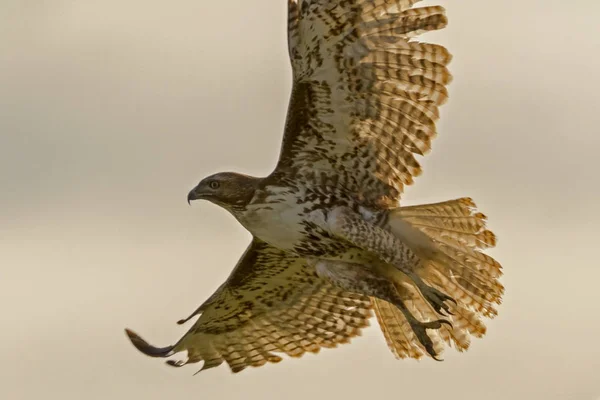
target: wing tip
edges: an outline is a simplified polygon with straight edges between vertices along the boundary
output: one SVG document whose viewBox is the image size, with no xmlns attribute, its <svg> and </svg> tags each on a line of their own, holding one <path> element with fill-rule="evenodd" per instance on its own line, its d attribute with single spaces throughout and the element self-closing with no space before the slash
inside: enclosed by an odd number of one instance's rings
<svg viewBox="0 0 600 400">
<path fill-rule="evenodd" d="M 168 357 L 174 354 L 173 350 L 174 346 L 169 346 L 160 348 L 151 345 L 132 330 L 128 328 L 125 328 L 125 333 L 135 348 L 144 354 L 151 357 Z"/>
</svg>

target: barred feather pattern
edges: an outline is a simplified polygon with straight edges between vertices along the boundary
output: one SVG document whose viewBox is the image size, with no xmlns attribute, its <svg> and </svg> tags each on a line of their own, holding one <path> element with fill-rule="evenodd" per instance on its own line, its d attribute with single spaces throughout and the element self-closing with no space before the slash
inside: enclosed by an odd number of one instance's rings
<svg viewBox="0 0 600 400">
<path fill-rule="evenodd" d="M 285 354 L 291 357 L 300 357 L 308 352 L 317 353 L 323 348 L 334 348 L 341 344 L 348 343 L 352 337 L 359 336 L 362 328 L 367 327 L 370 314 L 368 301 L 357 296 L 326 285 L 312 295 L 300 299 L 292 307 L 274 311 L 254 320 L 235 330 L 221 334 L 198 333 L 189 337 L 177 347 L 188 351 L 188 360 L 175 365 L 180 366 L 201 361 L 205 361 L 202 371 L 219 365 L 225 360 L 233 372 L 239 372 L 249 366 L 258 367 L 270 362 L 275 364 L 283 359 L 275 353 Z M 350 309 L 358 305 L 359 309 Z"/>
<path fill-rule="evenodd" d="M 492 232 L 486 229 L 486 218 L 484 214 L 477 212 L 475 203 L 469 197 L 439 203 L 405 207 L 393 212 L 391 218 L 400 218 L 427 235 L 440 251 L 434 258 L 429 260 L 419 275 L 432 286 L 455 299 L 457 304 L 449 304 L 452 315 L 447 318 L 453 325 L 453 329 L 445 326 L 438 330 L 428 332 L 437 351 L 442 351 L 444 342 L 460 351 L 468 350 L 471 342 L 470 337 L 482 337 L 486 332 L 486 327 L 482 321 L 483 317 L 492 318 L 497 315 L 496 306 L 501 303 L 504 287 L 498 280 L 502 273 L 501 265 L 491 257 L 482 253 L 482 250 L 495 246 L 496 238 Z M 371 301 L 380 326 L 390 348 L 397 358 L 420 358 L 427 354 L 421 345 L 413 337 L 409 324 L 399 310 L 382 300 L 372 298 Z M 408 280 L 402 282 L 399 293 L 405 293 L 407 306 L 414 315 L 425 321 L 440 318 L 427 302 L 420 296 L 417 288 Z"/>
<path fill-rule="evenodd" d="M 187 359 L 177 361 L 169 360 L 167 364 L 178 367 L 192 363 L 204 362 L 201 371 L 219 366 L 225 361 L 233 372 L 239 372 L 250 366 L 256 367 L 281 361 L 280 353 L 293 357 L 299 357 L 308 352 L 317 353 L 322 348 L 334 348 L 361 334 L 361 330 L 369 325 L 369 319 L 372 315 L 371 304 L 367 296 L 348 292 L 333 286 L 316 275 L 314 268 L 302 259 L 255 239 L 226 282 L 203 304 L 191 316 L 179 322 L 183 323 L 196 315 L 201 314 L 189 331 L 174 345 L 163 348 L 153 347 L 131 330 L 127 330 L 128 335 L 136 347 L 145 354 L 156 357 L 170 357 L 176 353 L 187 352 Z"/>
<path fill-rule="evenodd" d="M 477 212 L 470 198 L 413 207 L 398 207 L 402 191 L 422 172 L 417 158 L 430 152 L 440 108 L 448 98 L 447 86 L 452 79 L 447 67 L 452 57 L 444 47 L 414 40 L 419 34 L 444 28 L 447 23 L 444 9 L 439 6 L 412 8 L 419 0 L 288 0 L 288 43 L 294 81 L 279 161 L 273 173 L 262 181 L 264 188 L 281 188 L 282 197 L 271 201 L 295 203 L 307 213 L 316 207 L 330 208 L 343 200 L 356 209 L 363 208 L 401 220 L 427 237 L 436 249 L 417 255 L 426 262 L 417 272 L 425 283 L 455 298 L 458 304 L 450 306 L 452 327 L 429 331 L 435 351 L 440 353 L 447 344 L 464 351 L 470 346 L 470 337 L 482 337 L 486 332 L 481 317 L 494 317 L 504 289 L 498 280 L 501 274 L 501 265 L 480 251 L 496 245 L 495 235 L 485 228 L 486 216 Z M 339 289 L 319 278 L 307 260 L 267 244 L 256 236 L 227 281 L 182 324 L 198 314 L 198 319 L 176 344 L 162 348 L 154 347 L 132 331 L 127 330 L 128 337 L 141 352 L 153 357 L 168 357 L 187 351 L 187 359 L 167 362 L 174 366 L 203 362 L 202 371 L 225 363 L 235 372 L 281 360 L 281 354 L 297 357 L 342 344 L 359 335 L 374 310 L 389 347 L 398 358 L 419 358 L 427 354 L 401 312 L 385 301 Z M 413 282 L 407 279 L 397 283 L 397 289 L 411 314 L 424 321 L 439 319 L 435 311 Z M 316 236 L 306 235 L 308 244 L 343 249 L 346 245 L 329 236 L 325 244 Z M 300 188 L 315 197 L 293 198 Z M 268 203 L 262 208 L 273 211 L 274 204 Z M 268 194 L 250 198 L 269 199 Z"/>
<path fill-rule="evenodd" d="M 427 153 L 436 134 L 436 122 L 439 117 L 438 109 L 448 98 L 446 86 L 452 78 L 446 66 L 452 58 L 443 46 L 413 41 L 420 33 L 444 28 L 447 22 L 444 9 L 438 6 L 411 8 L 415 0 L 289 0 L 289 52 L 293 70 L 294 82 L 280 158 L 276 171 L 294 181 L 313 186 L 338 187 L 356 195 L 364 206 L 395 207 L 405 186 L 421 173 L 421 168 L 415 156 Z"/>
</svg>

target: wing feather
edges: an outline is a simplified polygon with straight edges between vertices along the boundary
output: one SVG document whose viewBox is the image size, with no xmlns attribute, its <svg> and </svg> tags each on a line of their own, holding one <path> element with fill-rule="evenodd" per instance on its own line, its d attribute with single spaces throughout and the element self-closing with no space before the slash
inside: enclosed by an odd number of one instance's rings
<svg viewBox="0 0 600 400">
<path fill-rule="evenodd" d="M 278 362 L 282 359 L 277 353 L 282 353 L 292 357 L 299 357 L 308 352 L 316 353 L 322 348 L 333 348 L 359 335 L 371 316 L 371 305 L 368 297 L 347 292 L 336 288 L 318 277 L 311 266 L 305 260 L 270 246 L 255 238 L 228 279 L 192 316 L 200 314 L 199 318 L 189 330 L 175 345 L 162 348 L 153 347 L 132 331 L 126 331 L 134 345 L 145 354 L 155 357 L 168 357 L 180 352 L 187 352 L 187 359 L 179 361 L 168 360 L 168 364 L 179 367 L 191 363 L 204 362 L 202 370 L 213 368 L 226 362 L 233 372 L 239 372 L 249 366 L 260 366 L 270 362 Z"/>
<path fill-rule="evenodd" d="M 323 186 L 334 185 L 345 190 L 367 205 L 385 207 L 397 206 L 403 188 L 422 172 L 415 155 L 427 154 L 436 133 L 436 122 L 439 117 L 439 108 L 448 98 L 446 87 L 452 78 L 446 66 L 452 60 L 449 53 L 443 46 L 413 41 L 413 37 L 425 32 L 444 28 L 447 22 L 444 9 L 438 6 L 411 8 L 418 0 L 289 0 L 288 42 L 294 81 L 279 162 L 275 171 L 298 181 Z"/>
</svg>

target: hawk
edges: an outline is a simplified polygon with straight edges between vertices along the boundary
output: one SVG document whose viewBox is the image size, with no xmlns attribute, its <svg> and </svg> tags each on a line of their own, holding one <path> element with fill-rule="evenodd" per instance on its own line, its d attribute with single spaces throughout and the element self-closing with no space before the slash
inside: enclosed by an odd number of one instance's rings
<svg viewBox="0 0 600 400">
<path fill-rule="evenodd" d="M 279 160 L 271 175 L 259 178 L 231 172 L 219 173 L 205 178 L 188 194 L 188 201 L 205 199 L 229 211 L 253 236 L 253 240 L 226 281 L 182 324 L 199 315 L 190 330 L 173 345 L 161 348 L 152 346 L 128 328 L 126 332 L 135 347 L 151 357 L 168 357 L 186 351 L 185 360 L 167 360 L 173 367 L 202 361 L 202 371 L 226 363 L 233 372 L 282 360 L 281 354 L 297 357 L 340 345 L 359 335 L 375 314 L 388 345 L 397 358 L 439 357 L 447 344 L 462 352 L 469 347 L 471 337 L 482 337 L 487 330 L 481 318 L 495 316 L 503 294 L 500 263 L 481 251 L 497 244 L 494 234 L 486 228 L 486 218 L 468 197 L 427 205 L 399 206 L 403 188 L 422 172 L 416 158 L 429 152 L 441 106 L 448 98 L 446 87 L 452 79 L 447 67 L 452 55 L 442 46 L 413 40 L 418 34 L 446 27 L 445 9 L 439 6 L 412 8 L 419 0 L 288 0 L 288 33 L 289 55 L 293 72 L 293 86 Z"/>
</svg>

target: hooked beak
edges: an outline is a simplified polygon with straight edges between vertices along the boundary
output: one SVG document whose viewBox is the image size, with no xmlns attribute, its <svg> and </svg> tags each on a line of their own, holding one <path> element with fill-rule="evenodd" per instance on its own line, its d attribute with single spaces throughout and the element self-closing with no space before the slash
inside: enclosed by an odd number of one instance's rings
<svg viewBox="0 0 600 400">
<path fill-rule="evenodd" d="M 191 200 L 192 201 L 204 198 L 203 197 L 203 196 L 198 189 L 198 186 L 197 186 L 189 192 L 187 198 L 188 204 L 191 204 Z"/>
</svg>

